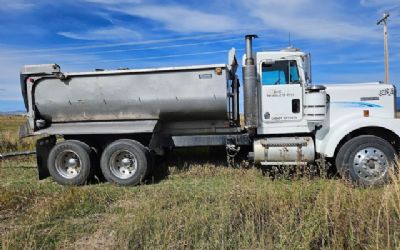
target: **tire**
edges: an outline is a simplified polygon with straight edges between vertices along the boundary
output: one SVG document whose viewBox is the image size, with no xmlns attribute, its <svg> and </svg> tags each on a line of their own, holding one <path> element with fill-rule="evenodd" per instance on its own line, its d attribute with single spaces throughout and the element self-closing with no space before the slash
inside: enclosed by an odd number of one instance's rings
<svg viewBox="0 0 400 250">
<path fill-rule="evenodd" d="M 144 146 L 144 145 L 137 141 L 128 139 L 122 139 L 119 141 L 125 141 L 129 143 L 132 143 L 136 145 L 142 149 L 146 156 L 147 164 L 147 168 L 146 173 L 144 178 L 148 178 L 151 173 L 152 173 L 154 166 L 154 155 L 150 152 L 149 148 Z"/>
<path fill-rule="evenodd" d="M 389 171 L 395 159 L 396 152 L 391 144 L 387 141 L 379 137 L 371 135 L 363 135 L 351 139 L 340 148 L 335 160 L 335 164 L 339 173 L 343 177 L 352 181 L 353 183 L 364 186 L 378 186 L 387 183 Z"/>
<path fill-rule="evenodd" d="M 143 145 L 136 141 L 124 139 L 113 142 L 107 146 L 103 152 L 101 157 L 100 164 L 101 169 L 104 176 L 109 182 L 125 186 L 132 186 L 140 184 L 145 178 L 148 173 L 150 161 L 150 155 L 147 149 Z"/>
<path fill-rule="evenodd" d="M 86 144 L 82 142 L 74 140 L 69 140 L 56 144 L 51 150 L 49 154 L 48 161 L 48 168 L 50 174 L 56 182 L 62 185 L 81 185 L 85 184 L 91 173 L 91 152 L 90 147 Z"/>
</svg>

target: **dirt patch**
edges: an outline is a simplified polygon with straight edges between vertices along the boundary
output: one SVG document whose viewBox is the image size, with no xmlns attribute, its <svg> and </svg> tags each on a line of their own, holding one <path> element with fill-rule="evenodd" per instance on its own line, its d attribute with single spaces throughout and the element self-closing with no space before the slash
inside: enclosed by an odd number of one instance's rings
<svg viewBox="0 0 400 250">
<path fill-rule="evenodd" d="M 112 249 L 115 244 L 115 231 L 113 230 L 110 231 L 103 228 L 98 230 L 93 234 L 88 236 L 85 236 L 79 239 L 71 246 L 64 248 L 67 249 Z"/>
<path fill-rule="evenodd" d="M 98 229 L 93 233 L 89 235 L 85 235 L 74 242 L 73 243 L 65 244 L 64 249 L 111 249 L 115 246 L 116 236 L 116 232 L 110 228 L 110 225 L 114 225 L 117 219 L 117 216 L 113 214 L 105 214 L 107 215 L 98 216 L 97 215 L 95 219 L 98 224 Z"/>
</svg>

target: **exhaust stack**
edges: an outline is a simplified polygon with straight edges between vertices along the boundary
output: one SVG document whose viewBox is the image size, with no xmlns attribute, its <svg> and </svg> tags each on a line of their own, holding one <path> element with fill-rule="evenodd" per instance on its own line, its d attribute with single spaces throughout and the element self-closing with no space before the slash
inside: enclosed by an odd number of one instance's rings
<svg viewBox="0 0 400 250">
<path fill-rule="evenodd" d="M 254 131 L 258 124 L 258 109 L 257 72 L 255 62 L 254 63 L 252 44 L 253 39 L 259 37 L 256 35 L 245 35 L 246 45 L 246 55 L 245 66 L 243 67 L 244 89 L 244 108 L 245 128 Z"/>
</svg>

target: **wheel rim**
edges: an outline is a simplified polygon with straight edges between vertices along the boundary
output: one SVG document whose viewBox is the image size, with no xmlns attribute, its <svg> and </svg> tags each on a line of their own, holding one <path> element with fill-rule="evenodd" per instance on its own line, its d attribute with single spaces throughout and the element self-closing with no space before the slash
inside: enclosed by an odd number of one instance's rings
<svg viewBox="0 0 400 250">
<path fill-rule="evenodd" d="M 58 154 L 55 161 L 55 166 L 58 173 L 63 177 L 68 179 L 72 179 L 79 175 L 80 171 L 81 173 L 81 168 L 82 162 L 78 154 L 75 152 L 71 150 L 65 150 Z"/>
<path fill-rule="evenodd" d="M 387 156 L 380 150 L 376 148 L 372 147 L 368 147 L 357 152 L 355 155 L 353 162 L 353 167 L 357 175 L 361 178 L 365 180 L 371 181 L 375 181 L 381 179 L 387 172 L 389 164 Z"/>
<path fill-rule="evenodd" d="M 131 177 L 136 174 L 137 168 L 137 160 L 134 154 L 126 150 L 118 150 L 111 155 L 110 160 L 110 169 L 113 174 L 117 177 L 121 179 L 127 179 Z"/>
</svg>

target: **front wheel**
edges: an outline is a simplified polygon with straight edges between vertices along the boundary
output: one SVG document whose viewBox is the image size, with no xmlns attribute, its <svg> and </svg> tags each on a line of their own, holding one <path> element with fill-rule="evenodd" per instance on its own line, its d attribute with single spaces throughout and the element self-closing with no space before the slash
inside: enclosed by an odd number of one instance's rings
<svg viewBox="0 0 400 250">
<path fill-rule="evenodd" d="M 357 184 L 365 186 L 375 186 L 383 184 L 387 182 L 390 168 L 393 166 L 396 152 L 391 144 L 385 140 L 379 137 L 370 135 L 363 135 L 351 139 L 342 146 L 337 155 L 336 160 L 336 167 L 341 175 Z"/>
</svg>

